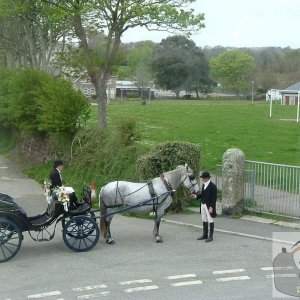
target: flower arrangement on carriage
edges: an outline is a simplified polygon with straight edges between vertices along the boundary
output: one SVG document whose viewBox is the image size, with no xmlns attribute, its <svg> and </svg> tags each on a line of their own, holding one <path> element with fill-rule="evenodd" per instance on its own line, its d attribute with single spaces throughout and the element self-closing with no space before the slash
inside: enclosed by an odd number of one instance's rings
<svg viewBox="0 0 300 300">
<path fill-rule="evenodd" d="M 47 203 L 50 204 L 54 201 L 55 201 L 63 205 L 65 211 L 68 211 L 68 207 L 70 202 L 70 198 L 68 194 L 67 195 L 66 190 L 64 186 L 59 187 L 55 187 L 55 188 L 51 190 L 50 187 L 51 183 L 48 181 L 44 181 L 44 193 L 46 197 Z"/>
</svg>

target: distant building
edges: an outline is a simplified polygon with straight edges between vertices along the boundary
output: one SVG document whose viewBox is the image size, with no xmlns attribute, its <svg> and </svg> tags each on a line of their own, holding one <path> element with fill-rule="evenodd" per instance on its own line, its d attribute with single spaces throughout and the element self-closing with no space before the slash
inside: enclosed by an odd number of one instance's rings
<svg viewBox="0 0 300 300">
<path fill-rule="evenodd" d="M 75 89 L 79 89 L 89 100 L 91 100 L 95 99 L 96 95 L 95 88 L 91 81 L 86 79 L 76 78 L 78 79 L 73 80 L 73 85 Z M 107 84 L 107 89 L 106 89 L 108 100 L 113 99 L 115 99 L 116 95 L 116 78 L 115 76 L 111 76 L 108 81 Z"/>
<path fill-rule="evenodd" d="M 271 89 L 267 91 L 266 96 L 266 101 L 280 101 L 281 105 L 282 103 L 282 96 L 279 89 Z"/>
<path fill-rule="evenodd" d="M 289 87 L 284 90 L 280 90 L 280 94 L 282 95 L 282 104 L 285 105 L 298 105 L 300 90 L 300 82 L 297 83 Z"/>
<path fill-rule="evenodd" d="M 117 81 L 115 76 L 111 76 L 107 84 L 107 89 L 106 89 L 108 101 L 112 99 L 119 98 L 137 98 L 143 96 L 143 98 L 149 98 L 149 94 L 150 88 L 149 86 L 145 86 L 143 91 L 137 86 L 135 81 Z M 80 89 L 83 94 L 90 100 L 95 100 L 96 94 L 94 85 L 88 80 L 78 78 L 73 81 L 73 85 L 75 89 Z M 151 89 L 151 98 L 153 98 L 155 93 Z"/>
</svg>

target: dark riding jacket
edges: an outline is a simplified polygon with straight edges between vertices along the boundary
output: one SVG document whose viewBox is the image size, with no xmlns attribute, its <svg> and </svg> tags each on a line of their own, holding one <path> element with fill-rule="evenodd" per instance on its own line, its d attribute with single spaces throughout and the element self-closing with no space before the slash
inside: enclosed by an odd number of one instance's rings
<svg viewBox="0 0 300 300">
<path fill-rule="evenodd" d="M 58 187 L 62 186 L 62 182 L 60 174 L 58 170 L 57 169 L 53 169 L 49 175 L 49 179 L 51 182 L 50 190 L 51 188 L 51 191 L 54 187 Z"/>
<path fill-rule="evenodd" d="M 208 188 L 204 189 L 204 183 L 202 186 L 202 190 L 196 194 L 198 200 L 199 199 L 200 199 L 202 204 L 206 204 L 206 205 L 208 209 L 212 206 L 213 212 L 211 213 L 211 217 L 216 217 L 216 209 L 217 193 L 217 189 L 216 185 L 212 182 L 210 182 L 207 187 Z M 200 206 L 200 214 L 201 212 L 201 204 Z"/>
</svg>

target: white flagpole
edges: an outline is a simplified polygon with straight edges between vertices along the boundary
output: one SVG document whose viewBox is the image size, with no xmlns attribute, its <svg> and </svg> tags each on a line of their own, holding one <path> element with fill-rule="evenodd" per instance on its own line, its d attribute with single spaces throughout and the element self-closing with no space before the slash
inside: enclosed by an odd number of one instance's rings
<svg viewBox="0 0 300 300">
<path fill-rule="evenodd" d="M 299 121 L 299 114 L 300 100 L 300 91 L 298 91 L 298 95 L 297 110 L 297 124 Z"/>
<path fill-rule="evenodd" d="M 272 94 L 269 101 L 270 101 L 270 119 L 272 116 Z"/>
</svg>

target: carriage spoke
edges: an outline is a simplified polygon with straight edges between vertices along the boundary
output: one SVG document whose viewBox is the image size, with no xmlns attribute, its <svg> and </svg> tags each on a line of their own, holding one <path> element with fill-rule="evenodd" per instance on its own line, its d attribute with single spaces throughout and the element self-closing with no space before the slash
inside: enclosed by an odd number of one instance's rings
<svg viewBox="0 0 300 300">
<path fill-rule="evenodd" d="M 17 247 L 18 245 L 18 244 L 7 242 L 4 244 L 3 245 L 3 246 L 8 245 L 14 246 Z"/>
<path fill-rule="evenodd" d="M 83 215 L 84 216 L 77 216 L 73 218 L 66 224 L 64 229 L 63 236 L 65 242 L 68 247 L 74 251 L 80 252 L 84 252 L 89 250 L 93 248 L 98 242 L 100 233 L 96 223 L 91 217 Z M 76 230 L 74 225 L 74 224 L 76 224 Z"/>
<path fill-rule="evenodd" d="M 73 247 L 77 241 L 77 239 L 76 238 L 72 238 L 69 240 L 74 239 L 74 242 L 72 244 Z"/>
<path fill-rule="evenodd" d="M 7 261 L 16 255 L 20 248 L 22 241 L 22 236 L 20 231 L 16 224 L 12 221 L 4 218 L 0 218 L 0 263 Z"/>
<path fill-rule="evenodd" d="M 81 249 L 81 243 L 82 239 L 80 237 L 79 243 L 79 247 L 77 248 Z"/>
<path fill-rule="evenodd" d="M 1 251 L 3 255 L 4 259 L 8 258 L 7 257 L 4 252 L 2 245 L 1 247 Z"/>
<path fill-rule="evenodd" d="M 5 245 L 2 246 L 7 249 L 12 255 L 13 253 L 12 249 L 11 251 L 10 248 Z"/>
</svg>

